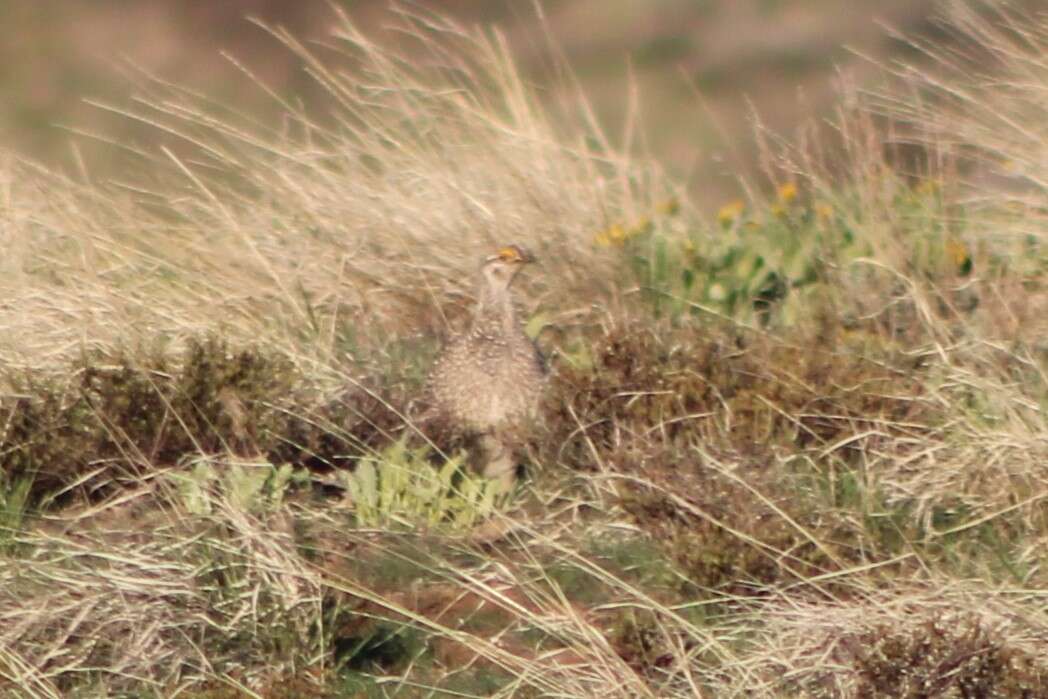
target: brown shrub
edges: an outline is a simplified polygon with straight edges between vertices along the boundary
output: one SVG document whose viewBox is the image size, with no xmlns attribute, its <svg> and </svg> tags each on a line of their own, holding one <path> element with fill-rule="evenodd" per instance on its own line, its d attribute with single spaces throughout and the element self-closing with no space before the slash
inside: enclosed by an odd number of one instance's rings
<svg viewBox="0 0 1048 699">
<path fill-rule="evenodd" d="M 154 353 L 137 360 L 128 353 L 115 358 L 83 357 L 63 380 L 26 374 L 10 377 L 17 399 L 0 407 L 0 468 L 10 479 L 31 477 L 36 500 L 80 482 L 83 494 L 102 492 L 121 482 L 133 481 L 156 467 L 177 465 L 190 455 L 227 452 L 324 470 L 342 466 L 394 439 L 404 427 L 410 391 L 402 380 L 381 377 L 329 401 L 322 400 L 287 358 L 256 348 L 232 349 L 219 340 L 209 339 L 191 343 L 181 359 Z"/>
<path fill-rule="evenodd" d="M 660 328 L 634 323 L 610 330 L 595 344 L 591 368 L 564 367 L 555 375 L 546 413 L 547 439 L 544 459 L 582 470 L 602 469 L 625 476 L 619 491 L 621 505 L 659 542 L 697 585 L 738 594 L 752 593 L 755 588 L 792 583 L 887 556 L 885 543 L 867 535 L 861 518 L 849 518 L 826 505 L 796 473 L 774 467 L 779 454 L 803 455 L 824 472 L 855 462 L 864 449 L 888 450 L 891 440 L 922 430 L 933 430 L 939 415 L 921 398 L 921 376 L 893 366 L 892 357 L 874 359 L 846 352 L 833 329 L 820 328 L 818 338 L 782 340 L 717 328 Z"/>
<path fill-rule="evenodd" d="M 650 484 L 633 482 L 620 489 L 621 505 L 670 555 L 689 579 L 701 588 L 737 595 L 761 594 L 773 586 L 802 582 L 819 575 L 841 571 L 864 560 L 882 556 L 864 537 L 861 527 L 838 513 L 815 507 L 798 493 L 797 489 L 759 466 L 742 467 L 730 475 L 694 462 L 649 474 Z"/>
<path fill-rule="evenodd" d="M 846 454 L 914 429 L 913 424 L 925 423 L 930 429 L 940 417 L 922 399 L 921 374 L 889 356 L 873 358 L 846 351 L 829 333 L 780 340 L 764 335 L 742 335 L 735 331 L 691 325 L 670 329 L 635 322 L 612 329 L 594 344 L 591 367 L 562 366 L 554 377 L 545 413 L 549 432 L 547 458 L 583 470 L 595 469 L 594 446 L 600 459 L 620 470 L 642 470 L 645 455 L 660 450 L 686 448 L 694 443 L 736 454 L 767 457 L 778 447 L 822 449 L 849 436 L 872 433 L 847 446 Z"/>
<path fill-rule="evenodd" d="M 938 697 L 1021 699 L 1034 699 L 1048 696 L 1048 668 L 1043 659 L 1009 645 L 1003 636 L 984 625 L 976 615 L 950 619 L 941 616 L 928 619 L 910 628 L 901 629 L 896 625 L 875 627 L 848 643 L 860 679 L 856 695 L 859 699 L 912 699 Z"/>
</svg>

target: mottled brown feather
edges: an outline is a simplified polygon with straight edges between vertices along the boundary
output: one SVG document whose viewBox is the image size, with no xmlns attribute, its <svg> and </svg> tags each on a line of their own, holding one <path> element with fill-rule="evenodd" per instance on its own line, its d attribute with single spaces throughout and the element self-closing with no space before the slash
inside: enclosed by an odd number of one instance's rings
<svg viewBox="0 0 1048 699">
<path fill-rule="evenodd" d="M 509 449 L 510 436 L 528 423 L 535 413 L 545 384 L 545 366 L 537 347 L 524 333 L 518 320 L 510 291 L 511 284 L 521 266 L 534 258 L 519 246 L 507 246 L 485 260 L 481 268 L 477 306 L 471 326 L 466 332 L 450 341 L 432 367 L 428 383 L 435 406 L 446 418 L 463 430 L 476 436 L 484 436 L 488 460 L 507 460 L 508 456 L 501 453 Z"/>
</svg>

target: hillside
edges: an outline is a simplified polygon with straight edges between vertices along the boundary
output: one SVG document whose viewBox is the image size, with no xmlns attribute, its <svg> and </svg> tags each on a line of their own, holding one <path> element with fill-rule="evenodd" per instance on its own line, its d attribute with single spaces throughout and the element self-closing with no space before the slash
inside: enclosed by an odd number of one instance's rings
<svg viewBox="0 0 1048 699">
<path fill-rule="evenodd" d="M 547 3 L 544 23 L 528 4 L 484 1 L 429 4 L 466 25 L 495 27 L 504 32 L 525 77 L 543 87 L 545 102 L 563 100 L 571 93 L 556 89 L 547 31 L 565 55 L 603 126 L 617 140 L 631 118 L 639 127 L 633 147 L 648 151 L 692 188 L 692 194 L 711 207 L 739 194 L 738 176 L 753 173 L 758 161 L 751 136 L 753 109 L 771 129 L 789 134 L 811 117 L 833 109 L 839 72 L 862 85 L 876 78 L 878 70 L 869 60 L 921 59 L 887 34 L 878 21 L 913 35 L 942 33 L 927 19 L 937 5 L 933 0 L 852 1 L 846 4 L 821 0 L 698 2 L 663 0 L 642 3 L 589 0 Z M 126 165 L 109 146 L 69 133 L 66 128 L 124 142 L 157 139 L 148 127 L 98 108 L 98 102 L 123 110 L 144 89 L 142 72 L 190 88 L 274 119 L 280 108 L 253 87 L 223 51 L 282 94 L 304 99 L 319 113 L 327 109 L 329 97 L 310 82 L 292 54 L 275 46 L 266 33 L 246 20 L 247 15 L 287 29 L 306 41 L 326 41 L 337 21 L 327 0 L 284 3 L 258 0 L 180 5 L 166 0 L 147 0 L 133 5 L 109 0 L 8 0 L 3 21 L 12 40 L 0 44 L 0 59 L 6 67 L 0 83 L 0 143 L 54 164 L 67 162 L 72 142 L 96 176 L 104 177 Z M 392 21 L 385 0 L 349 4 L 352 17 L 374 39 L 396 43 L 396 34 L 381 30 Z"/>
</svg>

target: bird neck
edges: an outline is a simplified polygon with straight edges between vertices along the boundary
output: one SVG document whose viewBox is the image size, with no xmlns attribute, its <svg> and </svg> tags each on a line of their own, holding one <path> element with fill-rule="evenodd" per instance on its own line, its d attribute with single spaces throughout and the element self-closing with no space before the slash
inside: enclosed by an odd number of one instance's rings
<svg viewBox="0 0 1048 699">
<path fill-rule="evenodd" d="M 481 284 L 480 292 L 473 327 L 475 331 L 491 334 L 498 332 L 509 333 L 516 327 L 516 312 L 509 291 L 508 287 L 497 288 L 487 284 Z"/>
</svg>

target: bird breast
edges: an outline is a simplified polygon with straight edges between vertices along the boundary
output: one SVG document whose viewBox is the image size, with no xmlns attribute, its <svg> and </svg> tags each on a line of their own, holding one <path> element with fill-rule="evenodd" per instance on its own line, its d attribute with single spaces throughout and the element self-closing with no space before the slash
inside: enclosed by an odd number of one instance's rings
<svg viewBox="0 0 1048 699">
<path fill-rule="evenodd" d="M 544 380 L 544 376 L 535 348 L 521 332 L 518 337 L 489 337 L 479 343 L 472 333 L 451 344 L 438 362 L 434 376 L 434 394 L 441 408 L 451 417 L 476 431 L 484 431 L 526 418 L 535 412 Z"/>
</svg>

